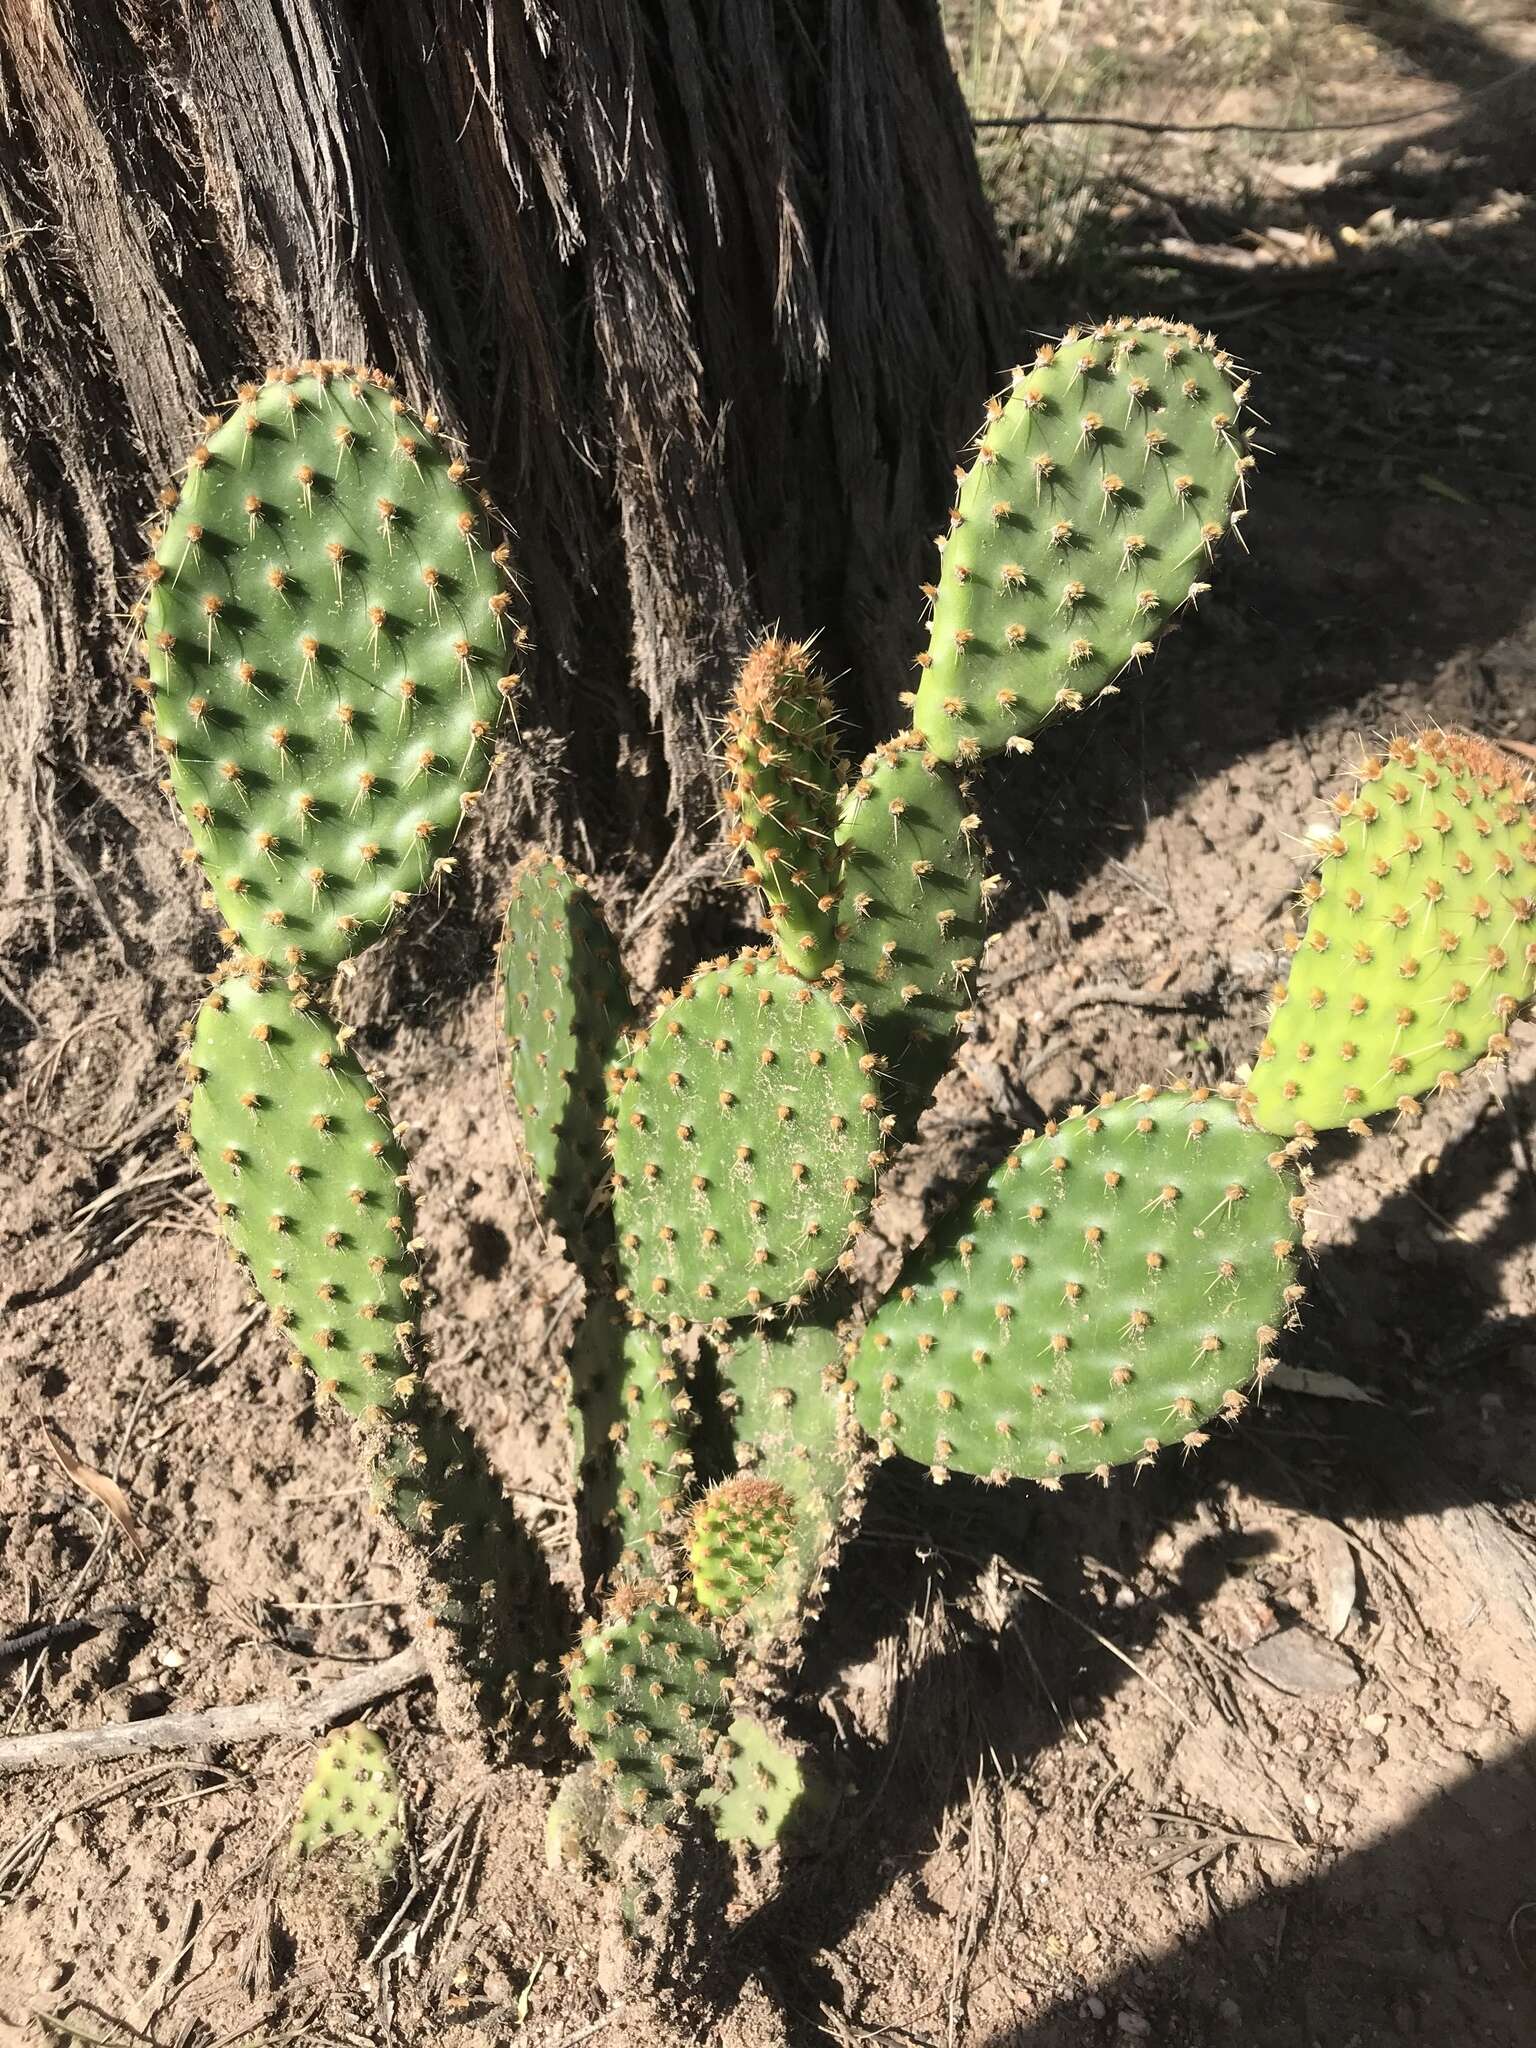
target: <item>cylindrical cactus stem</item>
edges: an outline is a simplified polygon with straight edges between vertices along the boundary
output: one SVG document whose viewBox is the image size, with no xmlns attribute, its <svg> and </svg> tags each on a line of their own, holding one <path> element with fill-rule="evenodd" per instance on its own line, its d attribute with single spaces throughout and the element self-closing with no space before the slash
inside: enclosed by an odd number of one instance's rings
<svg viewBox="0 0 1536 2048">
<path fill-rule="evenodd" d="M 835 955 L 842 858 L 836 839 L 837 798 L 843 775 L 833 736 L 834 707 L 804 645 L 770 638 L 755 648 L 743 667 L 726 724 L 725 757 L 730 773 L 724 794 L 730 842 L 744 855 L 744 881 L 760 890 L 765 908 L 765 921 L 786 964 L 805 977 L 818 976 Z"/>
</svg>

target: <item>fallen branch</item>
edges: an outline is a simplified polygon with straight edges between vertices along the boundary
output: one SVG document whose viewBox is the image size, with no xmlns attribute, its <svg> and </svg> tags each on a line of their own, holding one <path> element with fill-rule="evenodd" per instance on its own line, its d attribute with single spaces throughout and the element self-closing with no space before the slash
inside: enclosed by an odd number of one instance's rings
<svg viewBox="0 0 1536 2048">
<path fill-rule="evenodd" d="M 266 1699 L 243 1705 L 75 1731 L 51 1732 L 0 1740 L 0 1775 L 139 1757 L 155 1753 L 300 1735 L 315 1735 L 383 1699 L 411 1687 L 429 1674 L 426 1659 L 419 1648 L 410 1647 L 387 1659 L 299 1699 Z"/>
</svg>

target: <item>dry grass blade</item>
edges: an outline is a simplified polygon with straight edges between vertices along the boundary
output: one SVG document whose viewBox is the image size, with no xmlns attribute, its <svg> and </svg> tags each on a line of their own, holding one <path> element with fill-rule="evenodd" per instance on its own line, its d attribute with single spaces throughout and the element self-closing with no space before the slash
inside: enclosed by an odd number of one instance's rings
<svg viewBox="0 0 1536 2048">
<path fill-rule="evenodd" d="M 47 1445 L 67 1477 L 104 1507 L 124 1537 L 141 1560 L 148 1554 L 144 1534 L 125 1492 L 112 1478 L 86 1465 L 56 1436 L 48 1422 L 43 1422 L 42 1431 Z"/>
</svg>

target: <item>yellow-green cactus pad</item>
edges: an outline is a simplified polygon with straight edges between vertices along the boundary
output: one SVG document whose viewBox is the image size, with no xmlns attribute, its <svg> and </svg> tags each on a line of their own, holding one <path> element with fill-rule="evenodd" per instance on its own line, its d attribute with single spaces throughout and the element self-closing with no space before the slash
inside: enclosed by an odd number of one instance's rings
<svg viewBox="0 0 1536 2048">
<path fill-rule="evenodd" d="M 714 1485 L 694 1502 L 689 1516 L 688 1549 L 693 1596 L 698 1605 L 714 1618 L 729 1619 L 768 1593 L 794 1541 L 795 1505 L 789 1494 L 773 1481 L 741 1474 Z"/>
<path fill-rule="evenodd" d="M 621 1267 L 635 1305 L 656 1320 L 741 1315 L 799 1296 L 837 1262 L 868 1206 L 883 1157 L 878 1060 L 845 1007 L 763 950 L 702 970 L 623 1052 L 614 1076 L 614 1212 Z"/>
<path fill-rule="evenodd" d="M 290 1837 L 290 1854 L 302 1860 L 324 1855 L 329 1867 L 346 1866 L 347 1874 L 364 1884 L 383 1888 L 392 1878 L 404 1846 L 403 1808 L 394 1769 L 382 1738 L 359 1722 L 336 1732 L 319 1750 L 313 1774 L 303 1791 Z"/>
<path fill-rule="evenodd" d="M 731 822 L 727 837 L 744 854 L 744 880 L 762 891 L 767 926 L 784 960 L 801 976 L 819 975 L 833 957 L 842 863 L 834 831 L 841 769 L 833 736 L 834 707 L 804 645 L 769 639 L 758 646 L 744 664 L 726 725 L 725 759 L 731 773 L 723 795 Z"/>
<path fill-rule="evenodd" d="M 969 469 L 963 470 L 931 597 L 933 619 L 912 721 L 938 755 L 963 763 L 1024 740 L 1055 714 L 1078 709 L 1148 655 L 1171 614 L 1204 588 L 1215 551 L 1233 522 L 1250 462 L 1241 415 L 1246 389 L 1228 356 L 1190 329 L 1153 320 L 1120 320 L 1072 332 L 1014 372 L 1011 392 L 990 402 Z"/>
<path fill-rule="evenodd" d="M 489 773 L 495 727 L 517 682 L 522 634 L 514 616 L 507 545 L 432 418 L 414 413 L 376 373 L 311 362 L 243 388 L 231 413 L 208 421 L 148 566 L 144 626 L 156 738 L 216 908 L 244 951 L 316 975 L 367 944 L 438 870 Z"/>
<path fill-rule="evenodd" d="M 1053 1485 L 1065 1474 L 1143 1463 L 1169 1441 L 1199 1444 L 1207 1417 L 1240 1413 L 1247 1384 L 1267 1370 L 1270 1347 L 1291 1313 L 1303 1202 L 1298 1172 L 1271 1140 L 1245 1124 L 1233 1104 L 1198 1090 L 1159 1094 L 1149 1088 L 1026 1135 L 980 1192 L 908 1259 L 897 1286 L 870 1323 L 849 1372 L 849 1393 L 859 1423 L 885 1456 L 899 1451 L 930 1466 L 937 1479 L 959 1470 L 995 1481 L 1025 1476 Z"/>
<path fill-rule="evenodd" d="M 1248 1105 L 1264 1129 L 1290 1135 L 1359 1122 L 1382 1109 L 1416 1115 L 1421 1097 L 1451 1087 L 1474 1062 L 1508 1055 L 1510 1023 L 1536 992 L 1536 787 L 1527 771 L 1489 742 L 1456 732 L 1426 731 L 1364 758 L 1318 837 L 1318 866 L 1302 887 L 1304 929 L 1291 940 L 1293 956 L 1253 1068 Z"/>
</svg>

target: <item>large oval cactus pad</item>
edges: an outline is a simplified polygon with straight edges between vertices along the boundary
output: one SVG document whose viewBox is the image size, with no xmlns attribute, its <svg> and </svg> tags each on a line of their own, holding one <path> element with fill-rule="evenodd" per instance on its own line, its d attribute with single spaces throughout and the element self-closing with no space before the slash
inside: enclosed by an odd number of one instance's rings
<svg viewBox="0 0 1536 2048">
<path fill-rule="evenodd" d="M 415 414 L 374 374 L 314 363 L 244 388 L 230 417 L 210 422 L 146 572 L 145 634 L 156 736 L 215 904 L 244 951 L 317 975 L 358 950 L 436 873 L 489 771 L 493 732 L 516 681 L 518 643 L 503 540 L 432 421 Z"/>
<path fill-rule="evenodd" d="M 1251 461 L 1238 420 L 1245 392 L 1229 359 L 1190 329 L 1156 321 L 1119 321 L 1071 333 L 1014 373 L 1011 393 L 990 405 L 945 536 L 913 722 L 938 754 L 963 762 L 1028 737 L 1054 713 L 1078 708 L 1148 653 L 1171 614 L 1201 588 Z"/>
<path fill-rule="evenodd" d="M 1420 1096 L 1455 1085 L 1458 1075 L 1481 1059 L 1508 1055 L 1510 1023 L 1536 991 L 1536 787 L 1527 771 L 1490 743 L 1456 732 L 1426 731 L 1363 759 L 1353 788 L 1340 792 L 1319 848 L 1319 866 L 1303 887 L 1304 930 L 1292 938 L 1293 957 L 1255 1063 L 1247 1101 L 1261 1126 L 1288 1136 L 1355 1122 L 1383 1109 L 1415 1114 Z"/>
<path fill-rule="evenodd" d="M 885 1455 L 899 1450 L 945 1475 L 956 1470 L 998 1480 L 1023 1476 L 1053 1484 L 1061 1475 L 1143 1461 L 1165 1443 L 1190 1437 L 1218 1409 L 1234 1415 L 1291 1308 L 1302 1205 L 1299 1176 L 1286 1154 L 1244 1123 L 1233 1105 L 1202 1090 L 1160 1094 L 1147 1090 L 1026 1135 L 980 1193 L 909 1259 L 893 1292 L 866 1331 L 848 1376 L 857 1420 Z"/>
<path fill-rule="evenodd" d="M 620 1263 L 636 1305 L 655 1319 L 748 1314 L 798 1295 L 835 1264 L 871 1199 L 882 1154 L 877 1061 L 845 1007 L 762 950 L 701 970 L 621 1057 L 615 1078 L 614 1205 Z"/>
</svg>

